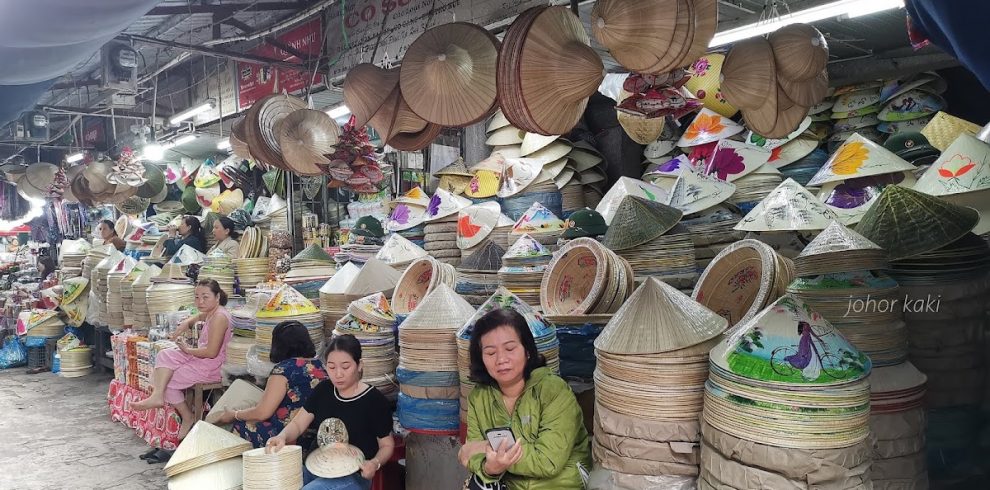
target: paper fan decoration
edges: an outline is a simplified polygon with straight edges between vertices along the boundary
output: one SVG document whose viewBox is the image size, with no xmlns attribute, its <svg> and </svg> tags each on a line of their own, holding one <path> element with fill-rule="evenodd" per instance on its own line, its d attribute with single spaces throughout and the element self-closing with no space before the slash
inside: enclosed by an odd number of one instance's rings
<svg viewBox="0 0 990 490">
<path fill-rule="evenodd" d="M 415 205 L 399 203 L 392 211 L 385 223 L 385 227 L 388 231 L 393 232 L 405 230 L 421 225 L 427 219 L 427 208 Z"/>
<path fill-rule="evenodd" d="M 934 196 L 942 196 L 980 191 L 990 189 L 990 146 L 971 135 L 963 133 L 952 143 L 922 176 L 914 187 L 915 190 Z"/>
<path fill-rule="evenodd" d="M 769 194 L 748 213 L 733 229 L 743 231 L 809 231 L 822 230 L 827 227 L 832 220 L 838 220 L 838 216 L 807 190 L 790 177 Z"/>
<path fill-rule="evenodd" d="M 380 250 L 376 253 L 375 257 L 380 260 L 390 265 L 407 263 L 426 256 L 429 254 L 419 246 L 397 233 L 392 233 L 385 241 Z"/>
<path fill-rule="evenodd" d="M 434 221 L 454 214 L 471 205 L 472 203 L 469 199 L 455 195 L 442 189 L 438 189 L 430 200 L 426 210 L 426 221 Z"/>
<path fill-rule="evenodd" d="M 471 248 L 479 244 L 488 237 L 497 225 L 501 214 L 501 206 L 496 202 L 487 202 L 469 206 L 458 213 L 457 240 L 458 247 L 462 249 Z"/>
<path fill-rule="evenodd" d="M 915 184 L 916 179 L 911 171 L 855 178 L 839 182 L 831 182 L 823 185 L 818 197 L 847 225 L 853 225 L 858 223 L 886 187 L 892 185 L 911 187 Z"/>
<path fill-rule="evenodd" d="M 685 215 L 697 213 L 726 201 L 735 191 L 736 185 L 707 174 L 702 173 L 690 168 L 686 168 L 680 172 L 670 194 L 668 205 L 680 210 Z"/>
<path fill-rule="evenodd" d="M 916 167 L 888 150 L 858 134 L 853 133 L 836 151 L 832 156 L 813 178 L 809 182 L 808 186 L 819 186 L 826 183 L 860 177 L 908 171 L 912 171 Z"/>
<path fill-rule="evenodd" d="M 551 211 L 539 202 L 534 202 L 530 207 L 514 224 L 511 233 L 514 235 L 547 233 L 554 233 L 563 231 L 565 227 L 565 223 Z"/>
<path fill-rule="evenodd" d="M 729 182 L 736 180 L 754 171 L 768 162 L 771 156 L 771 152 L 765 149 L 743 143 L 730 140 L 720 140 L 705 163 L 705 173 L 716 177 L 721 180 Z"/>
<path fill-rule="evenodd" d="M 697 59 L 688 69 L 691 78 L 683 85 L 703 102 L 705 108 L 709 109 L 727 118 L 731 118 L 738 113 L 738 109 L 729 104 L 724 98 L 720 87 L 721 83 L 720 79 L 725 56 L 720 53 L 709 53 Z"/>
<path fill-rule="evenodd" d="M 649 277 L 626 301 L 614 315 L 594 343 L 595 349 L 612 354 L 654 354 L 675 351 L 697 345 L 717 337 L 728 327 L 728 321 L 673 287 L 654 277 Z"/>
<path fill-rule="evenodd" d="M 624 197 L 631 195 L 640 197 L 657 202 L 664 203 L 669 201 L 669 195 L 667 191 L 657 186 L 635 179 L 623 176 L 619 178 L 604 196 L 595 208 L 604 218 L 606 223 L 610 224 L 613 216 Z"/>
<path fill-rule="evenodd" d="M 680 147 L 690 147 L 721 140 L 742 132 L 744 128 L 737 123 L 707 108 L 703 108 L 698 114 L 692 122 L 686 129 L 676 144 Z"/>
<path fill-rule="evenodd" d="M 257 318 L 278 318 L 317 314 L 321 311 L 312 302 L 291 286 L 283 285 L 273 294 L 271 298 L 257 313 Z"/>
<path fill-rule="evenodd" d="M 681 211 L 665 204 L 630 195 L 625 197 L 620 203 L 606 232 L 602 243 L 611 250 L 625 250 L 648 242 L 662 235 L 675 226 L 683 215 Z"/>
<path fill-rule="evenodd" d="M 797 298 L 785 295 L 751 319 L 733 329 L 710 353 L 712 364 L 721 370 L 743 378 L 781 386 L 828 385 L 844 384 L 867 377 L 872 367 L 870 359 L 849 343 L 847 339 L 823 317 Z"/>
<path fill-rule="evenodd" d="M 856 227 L 858 232 L 887 251 L 888 259 L 892 261 L 902 259 L 941 248 L 961 238 L 975 228 L 980 218 L 979 212 L 973 209 L 956 205 L 920 192 L 892 184 L 884 190 Z"/>
</svg>

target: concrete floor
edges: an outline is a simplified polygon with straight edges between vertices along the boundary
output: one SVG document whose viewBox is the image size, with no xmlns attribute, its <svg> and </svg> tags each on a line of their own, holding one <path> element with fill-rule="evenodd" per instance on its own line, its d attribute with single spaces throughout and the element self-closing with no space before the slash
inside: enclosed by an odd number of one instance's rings
<svg viewBox="0 0 990 490">
<path fill-rule="evenodd" d="M 94 374 L 81 378 L 64 378 L 48 373 L 25 375 L 25 368 L 0 370 L 0 489 L 163 489 L 167 486 L 162 464 L 150 465 L 136 457 L 148 450 L 149 446 L 130 429 L 110 420 L 106 396 L 111 376 Z"/>
</svg>

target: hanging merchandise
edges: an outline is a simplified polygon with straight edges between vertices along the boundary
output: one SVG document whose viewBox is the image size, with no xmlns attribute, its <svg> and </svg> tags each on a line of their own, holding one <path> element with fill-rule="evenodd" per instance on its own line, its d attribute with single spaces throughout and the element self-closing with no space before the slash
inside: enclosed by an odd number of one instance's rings
<svg viewBox="0 0 990 490">
<path fill-rule="evenodd" d="M 308 109 L 301 109 L 293 112 L 287 116 L 276 126 L 277 136 L 283 159 L 290 170 L 297 175 L 304 176 L 319 176 L 325 174 L 320 165 L 329 165 L 330 159 L 325 155 L 330 155 L 335 152 L 341 131 L 338 125 L 326 112 Z"/>
<path fill-rule="evenodd" d="M 716 112 L 725 117 L 730 118 L 738 114 L 738 109 L 730 105 L 725 99 L 720 87 L 720 82 L 722 67 L 726 56 L 721 53 L 708 53 L 698 58 L 693 64 L 688 67 L 689 80 L 685 83 L 685 87 L 701 100 L 704 107 Z"/>
</svg>

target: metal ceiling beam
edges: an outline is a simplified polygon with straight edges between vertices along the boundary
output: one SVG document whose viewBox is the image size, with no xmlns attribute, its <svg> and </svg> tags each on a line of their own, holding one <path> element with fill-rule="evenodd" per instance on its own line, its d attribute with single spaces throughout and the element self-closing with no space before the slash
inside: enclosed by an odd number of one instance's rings
<svg viewBox="0 0 990 490">
<path fill-rule="evenodd" d="M 260 2 L 258 3 L 243 5 L 232 4 L 228 5 L 198 5 L 176 6 L 157 6 L 144 15 L 148 16 L 181 15 L 186 14 L 201 14 L 228 13 L 232 10 L 247 12 L 260 12 L 294 10 L 299 8 L 307 6 L 313 2 Z"/>
<path fill-rule="evenodd" d="M 937 70 L 958 66 L 960 61 L 945 53 L 937 50 L 932 50 L 926 53 L 918 54 L 911 53 L 911 47 L 904 50 L 897 50 L 872 56 L 866 56 L 845 60 L 830 62 L 828 66 L 829 83 L 833 86 L 839 86 L 879 79 L 895 79 L 907 75 L 924 71 Z"/>
<path fill-rule="evenodd" d="M 252 54 L 240 53 L 219 48 L 214 48 L 202 46 L 197 46 L 138 35 L 131 35 L 125 34 L 117 37 L 119 39 L 132 40 L 137 42 L 160 45 L 177 49 L 188 52 L 209 56 L 229 59 L 238 61 L 296 69 L 308 69 L 305 65 L 266 58 Z"/>
</svg>

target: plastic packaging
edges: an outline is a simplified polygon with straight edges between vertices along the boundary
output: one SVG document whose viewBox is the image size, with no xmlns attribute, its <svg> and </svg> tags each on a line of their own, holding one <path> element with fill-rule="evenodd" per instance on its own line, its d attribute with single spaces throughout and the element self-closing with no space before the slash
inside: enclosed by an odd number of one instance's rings
<svg viewBox="0 0 990 490">
<path fill-rule="evenodd" d="M 11 335 L 4 339 L 2 348 L 0 348 L 0 369 L 5 369 L 27 365 L 27 348 L 21 340 L 16 336 Z"/>
<path fill-rule="evenodd" d="M 659 475 L 653 476 L 624 474 L 599 467 L 592 471 L 587 486 L 587 490 L 696 490 L 696 478 L 692 477 Z"/>
<path fill-rule="evenodd" d="M 459 412 L 460 408 L 459 400 L 445 400 L 423 399 L 414 398 L 400 392 L 398 398 L 398 419 L 400 424 L 407 429 L 435 431 L 457 431 L 460 426 Z"/>
<path fill-rule="evenodd" d="M 275 366 L 275 364 L 268 361 L 268 359 L 261 359 L 258 354 L 258 346 L 254 345 L 249 348 L 246 356 L 247 358 L 247 373 L 250 374 L 259 380 L 267 379 L 272 370 Z"/>
</svg>

